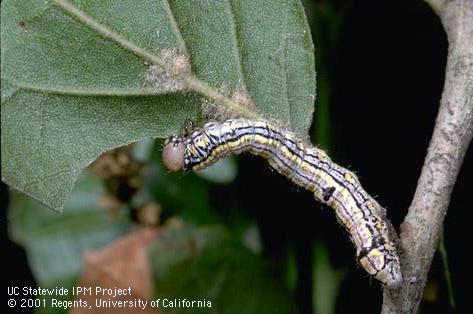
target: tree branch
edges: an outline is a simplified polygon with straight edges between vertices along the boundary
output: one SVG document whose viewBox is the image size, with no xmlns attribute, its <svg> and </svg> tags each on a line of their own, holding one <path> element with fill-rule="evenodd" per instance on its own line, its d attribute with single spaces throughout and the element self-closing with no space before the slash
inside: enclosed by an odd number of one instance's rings
<svg viewBox="0 0 473 314">
<path fill-rule="evenodd" d="M 444 220 L 450 200 L 451 193 L 463 160 L 466 151 L 473 135 L 473 0 L 454 0 L 450 1 L 434 0 L 426 0 L 440 17 L 448 37 L 449 45 L 445 81 L 439 110 L 434 130 L 422 171 L 412 203 L 401 227 L 400 242 L 402 254 L 401 263 L 403 274 L 405 279 L 400 289 L 396 290 L 385 289 L 382 313 L 413 313 L 417 311 L 429 271 L 433 256 L 436 251 Z"/>
</svg>

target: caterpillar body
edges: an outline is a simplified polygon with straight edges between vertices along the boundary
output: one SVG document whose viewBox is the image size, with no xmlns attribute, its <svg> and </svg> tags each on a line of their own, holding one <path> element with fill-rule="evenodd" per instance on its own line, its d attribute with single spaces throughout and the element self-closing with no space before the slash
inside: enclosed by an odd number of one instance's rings
<svg viewBox="0 0 473 314">
<path fill-rule="evenodd" d="M 163 152 L 163 162 L 170 171 L 187 170 L 197 170 L 205 168 L 228 155 L 245 152 L 264 157 L 270 166 L 296 184 L 312 192 L 317 200 L 332 207 L 338 220 L 348 232 L 355 246 L 357 257 L 362 267 L 371 275 L 390 288 L 397 288 L 402 281 L 399 258 L 394 242 L 390 237 L 389 224 L 385 216 L 385 210 L 364 190 L 355 174 L 331 161 L 325 152 L 311 145 L 304 144 L 295 134 L 277 127 L 265 120 L 240 118 L 228 120 L 222 123 L 212 122 L 205 124 L 203 128 L 194 130 L 187 136 L 173 135 L 166 140 Z"/>
</svg>

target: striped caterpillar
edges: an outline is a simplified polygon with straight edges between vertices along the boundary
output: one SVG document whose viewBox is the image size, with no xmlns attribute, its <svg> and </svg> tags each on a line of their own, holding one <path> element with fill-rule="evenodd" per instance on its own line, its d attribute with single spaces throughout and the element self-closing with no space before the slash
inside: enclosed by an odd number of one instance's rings
<svg viewBox="0 0 473 314">
<path fill-rule="evenodd" d="M 389 225 L 385 216 L 385 210 L 364 190 L 355 174 L 331 161 L 325 152 L 311 145 L 306 145 L 294 134 L 279 128 L 262 119 L 253 120 L 240 118 L 228 120 L 222 123 L 209 122 L 201 129 L 195 129 L 187 136 L 173 135 L 166 140 L 163 152 L 163 162 L 170 171 L 204 169 L 227 155 L 245 152 L 264 157 L 270 166 L 296 184 L 312 192 L 317 200 L 333 208 L 338 220 L 348 232 L 356 248 L 356 254 L 360 264 L 371 275 L 390 288 L 395 288 L 400 285 L 402 278 L 397 250 L 390 236 Z"/>
</svg>

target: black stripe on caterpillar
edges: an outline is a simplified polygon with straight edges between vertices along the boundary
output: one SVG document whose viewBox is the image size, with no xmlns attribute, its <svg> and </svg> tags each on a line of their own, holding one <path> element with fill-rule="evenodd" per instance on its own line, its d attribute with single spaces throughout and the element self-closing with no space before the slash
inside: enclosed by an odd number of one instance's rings
<svg viewBox="0 0 473 314">
<path fill-rule="evenodd" d="M 385 210 L 364 190 L 355 174 L 331 161 L 325 152 L 313 146 L 303 143 L 295 134 L 277 127 L 265 120 L 259 119 L 255 120 L 240 118 L 228 120 L 222 123 L 209 122 L 201 129 L 195 129 L 187 136 L 173 135 L 166 140 L 163 152 L 163 162 L 170 171 L 203 169 L 228 155 L 244 152 L 264 157 L 268 161 L 269 165 L 294 183 L 312 192 L 317 200 L 333 208 L 338 220 L 348 232 L 355 246 L 357 257 L 364 270 L 390 288 L 397 288 L 402 281 L 399 258 L 396 247 L 390 235 L 390 224 L 385 216 Z"/>
</svg>

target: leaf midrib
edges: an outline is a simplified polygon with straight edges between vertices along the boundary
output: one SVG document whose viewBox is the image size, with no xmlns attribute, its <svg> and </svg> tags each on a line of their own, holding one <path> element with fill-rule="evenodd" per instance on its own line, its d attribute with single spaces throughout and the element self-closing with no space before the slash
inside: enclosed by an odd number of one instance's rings
<svg viewBox="0 0 473 314">
<path fill-rule="evenodd" d="M 80 10 L 72 4 L 64 0 L 54 0 L 54 4 L 58 5 L 59 7 L 85 25 L 98 33 L 106 39 L 114 42 L 121 47 L 129 51 L 151 63 L 159 66 L 170 73 L 174 73 L 174 69 L 160 57 L 146 50 L 104 25 L 100 23 L 90 16 L 85 12 Z M 214 101 L 230 110 L 239 114 L 244 117 L 251 118 L 257 118 L 261 116 L 251 109 L 236 102 L 217 91 L 214 87 L 203 81 L 190 72 L 185 72 L 179 75 L 175 75 L 175 80 L 180 80 L 184 83 L 188 90 L 193 91 L 209 99 Z"/>
<path fill-rule="evenodd" d="M 179 93 L 183 91 L 175 90 L 177 91 L 158 91 L 152 88 L 134 89 L 119 88 L 103 89 L 97 89 L 75 88 L 65 87 L 63 88 L 56 86 L 36 84 L 31 84 L 24 82 L 19 82 L 11 79 L 7 77 L 2 77 L 2 79 L 11 84 L 11 85 L 20 89 L 53 94 L 69 95 L 86 96 L 154 96 Z"/>
</svg>

